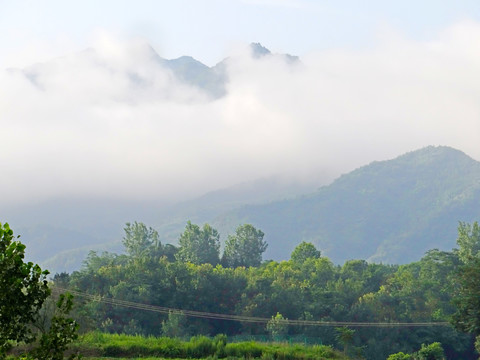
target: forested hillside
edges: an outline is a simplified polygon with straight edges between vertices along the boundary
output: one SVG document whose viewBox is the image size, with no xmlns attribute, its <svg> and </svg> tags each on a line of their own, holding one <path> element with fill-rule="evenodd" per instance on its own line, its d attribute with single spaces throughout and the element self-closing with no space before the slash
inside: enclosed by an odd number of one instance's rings
<svg viewBox="0 0 480 360">
<path fill-rule="evenodd" d="M 302 241 L 312 242 L 335 263 L 342 263 L 346 260 L 360 258 L 387 263 L 405 263 L 418 260 L 420 255 L 432 248 L 447 250 L 452 247 L 456 232 L 456 226 L 459 221 L 471 222 L 480 217 L 480 164 L 460 151 L 447 147 L 429 147 L 408 153 L 392 160 L 372 163 L 342 176 L 328 186 L 323 187 L 314 193 L 296 198 L 262 205 L 246 206 L 220 216 L 212 222 L 222 233 L 228 233 L 239 222 L 249 222 L 263 229 L 266 233 L 270 246 L 266 256 L 275 259 L 285 259 L 297 244 Z"/>
<path fill-rule="evenodd" d="M 32 259 L 55 271 L 71 271 L 79 269 L 89 250 L 120 252 L 121 248 L 121 227 L 125 222 L 137 219 L 154 225 L 162 241 L 176 244 L 187 220 L 200 223 L 208 222 L 218 229 L 223 244 L 239 223 L 249 222 L 264 230 L 269 245 L 264 257 L 276 260 L 287 259 L 295 247 L 302 241 L 312 242 L 337 265 L 351 259 L 361 258 L 376 262 L 400 264 L 418 260 L 423 253 L 432 248 L 448 250 L 453 247 L 458 221 L 472 222 L 480 216 L 480 163 L 457 150 L 447 147 L 428 147 L 401 156 L 392 160 L 372 163 L 342 176 L 328 186 L 324 186 L 312 193 L 314 181 L 301 183 L 279 177 L 273 177 L 245 183 L 208 193 L 198 198 L 175 204 L 165 204 L 152 202 L 138 203 L 97 199 L 71 200 L 65 199 L 28 207 L 21 206 L 9 210 L 12 224 L 30 222 L 31 226 L 18 226 L 28 247 Z M 324 185 L 329 176 L 323 175 L 315 179 L 318 185 Z"/>
</svg>

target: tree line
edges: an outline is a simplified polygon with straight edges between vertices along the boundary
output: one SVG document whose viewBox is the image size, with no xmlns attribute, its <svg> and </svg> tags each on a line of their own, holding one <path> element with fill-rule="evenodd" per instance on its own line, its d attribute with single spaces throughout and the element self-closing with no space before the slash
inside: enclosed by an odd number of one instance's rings
<svg viewBox="0 0 480 360">
<path fill-rule="evenodd" d="M 457 248 L 450 251 L 429 250 L 420 261 L 404 265 L 373 264 L 362 260 L 351 260 L 336 266 L 312 244 L 303 242 L 294 249 L 288 261 L 263 261 L 262 255 L 266 248 L 262 232 L 247 224 L 240 226 L 228 239 L 221 257 L 218 232 L 207 224 L 200 226 L 188 222 L 179 239 L 179 245 L 162 244 L 156 231 L 142 223 L 126 224 L 123 241 L 125 254 L 90 252 L 82 269 L 71 274 L 56 274 L 53 279 L 54 285 L 94 296 L 178 309 L 167 314 L 156 313 L 115 306 L 110 303 L 76 299 L 73 317 L 77 320 L 60 316 L 52 322 L 54 333 L 59 326 L 66 331 L 63 336 L 72 339 L 78 323 L 82 332 L 99 329 L 105 332 L 183 337 L 194 335 L 260 336 L 269 335 L 278 340 L 286 336 L 300 336 L 314 338 L 324 344 L 331 344 L 370 359 L 399 359 L 407 353 L 438 353 L 439 345 L 448 358 L 475 359 L 474 343 L 480 344 L 480 228 L 478 224 L 459 223 Z M 0 280 L 2 301 L 0 305 L 0 359 L 12 341 L 31 340 L 33 335 L 29 323 L 36 319 L 50 292 L 46 278 L 48 274 L 37 266 L 23 261 L 25 246 L 14 240 L 12 230 L 4 226 L 0 232 Z M 450 322 L 453 326 L 332 328 L 327 326 L 288 325 L 286 319 L 312 320 L 328 322 L 393 323 L 437 323 Z M 181 309 L 210 313 L 231 314 L 247 317 L 272 318 L 267 324 L 251 323 L 185 316 Z M 71 310 L 71 301 L 63 297 L 64 314 Z"/>
<path fill-rule="evenodd" d="M 239 226 L 234 235 L 229 236 L 221 257 L 218 232 L 208 224 L 200 226 L 188 222 L 176 246 L 161 243 L 157 232 L 142 223 L 126 224 L 123 242 L 126 254 L 90 253 L 81 270 L 70 274 L 57 274 L 54 281 L 59 285 L 89 294 L 170 308 L 255 317 L 280 317 L 288 319 L 382 323 L 451 322 L 455 326 L 395 327 L 364 327 L 355 329 L 351 348 L 371 359 L 384 359 L 390 354 L 397 352 L 411 353 L 421 348 L 422 344 L 440 342 L 449 358 L 475 359 L 472 334 L 480 335 L 480 288 L 470 282 L 480 280 L 480 234 L 477 224 L 460 223 L 457 243 L 460 248 L 449 251 L 429 250 L 420 261 L 404 265 L 373 264 L 363 260 L 351 260 L 336 266 L 312 244 L 303 242 L 294 249 L 288 261 L 262 261 L 262 255 L 267 246 L 263 239 L 263 232 L 248 224 Z M 77 313 L 84 330 L 99 328 L 108 332 L 133 334 L 187 336 L 195 334 L 260 335 L 270 334 L 266 325 L 186 317 L 179 312 L 166 315 L 133 310 L 96 302 L 86 302 L 78 304 Z M 338 332 L 332 327 L 288 326 L 283 335 L 313 337 L 325 344 L 339 345 Z"/>
</svg>

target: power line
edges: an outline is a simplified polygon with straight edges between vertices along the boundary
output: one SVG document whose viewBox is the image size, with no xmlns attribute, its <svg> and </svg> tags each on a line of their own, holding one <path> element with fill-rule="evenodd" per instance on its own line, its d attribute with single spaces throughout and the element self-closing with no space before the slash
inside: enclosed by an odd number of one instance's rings
<svg viewBox="0 0 480 360">
<path fill-rule="evenodd" d="M 73 295 L 97 302 L 127 308 L 166 314 L 171 313 L 180 313 L 186 316 L 191 317 L 218 320 L 235 321 L 247 323 L 268 323 L 272 318 L 266 318 L 227 314 L 222 314 L 190 310 L 186 310 L 145 304 L 90 294 L 83 292 L 71 290 L 55 286 L 52 290 L 54 293 L 69 292 Z M 400 322 L 351 322 L 329 321 L 303 320 L 297 320 L 285 319 L 281 321 L 288 325 L 303 326 L 340 326 L 363 327 L 427 327 L 450 326 L 449 322 L 414 322 L 410 323 Z"/>
</svg>

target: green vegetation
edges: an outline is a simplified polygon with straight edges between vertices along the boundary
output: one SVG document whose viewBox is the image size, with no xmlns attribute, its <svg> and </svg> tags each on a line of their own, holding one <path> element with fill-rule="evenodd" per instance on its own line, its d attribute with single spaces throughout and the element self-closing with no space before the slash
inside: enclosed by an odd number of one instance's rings
<svg viewBox="0 0 480 360">
<path fill-rule="evenodd" d="M 434 249 L 427 252 L 420 261 L 404 265 L 371 264 L 363 260 L 349 260 L 339 267 L 335 265 L 309 242 L 299 244 L 288 261 L 266 261 L 257 266 L 226 267 L 221 265 L 216 244 L 216 230 L 206 224 L 202 227 L 189 223 L 182 237 L 186 239 L 179 248 L 127 234 L 130 246 L 136 247 L 134 239 L 138 238 L 143 250 L 126 255 L 91 253 L 81 271 L 55 276 L 57 285 L 100 299 L 112 299 L 131 302 L 123 306 L 116 306 L 113 302 L 86 300 L 79 302 L 75 311 L 84 332 L 100 329 L 106 333 L 151 336 L 166 335 L 183 338 L 195 335 L 216 336 L 223 333 L 230 338 L 238 336 L 262 336 L 271 341 L 283 341 L 291 337 L 314 338 L 318 344 L 327 344 L 344 351 L 347 356 L 383 360 L 393 353 L 413 354 L 423 349 L 422 344 L 441 343 L 447 358 L 473 359 L 473 338 L 469 335 L 458 331 L 448 322 L 458 318 L 457 328 L 462 331 L 471 330 L 462 326 L 476 304 L 463 295 L 472 292 L 471 300 L 475 299 L 477 288 L 464 282 L 472 277 L 468 269 L 476 263 L 461 254 L 469 253 L 467 247 L 476 249 L 480 240 L 475 238 L 477 223 L 469 227 L 461 222 L 459 228 L 458 249 L 448 252 Z M 184 253 L 195 243 L 206 240 L 202 249 L 208 254 L 215 250 L 216 257 L 203 256 L 203 263 L 196 257 L 193 262 L 178 255 Z M 161 307 L 161 312 L 141 311 L 136 304 Z M 223 319 L 211 314 L 240 315 L 239 321 Z M 323 322 L 337 322 L 332 326 L 308 325 L 311 320 Z M 338 322 L 365 323 L 372 325 L 342 327 Z M 412 323 L 411 327 L 395 327 L 399 323 Z M 149 229 L 142 224 L 136 224 L 137 229 Z M 291 320 L 301 320 L 306 322 L 292 324 Z M 202 316 L 195 315 L 190 311 L 203 312 Z M 229 345 L 232 349 L 245 345 Z M 474 266 L 471 273 L 480 273 Z M 377 323 L 393 325 L 379 327 Z M 251 321 L 251 317 L 265 319 Z M 416 327 L 415 323 L 426 324 Z"/>
<path fill-rule="evenodd" d="M 427 147 L 401 156 L 389 161 L 374 162 L 342 176 L 329 185 L 318 189 L 327 179 L 305 186 L 277 177 L 255 181 L 212 192 L 198 198 L 170 206 L 156 202 L 127 202 L 102 199 L 78 200 L 66 199 L 31 207 L 22 206 L 11 210 L 11 216 L 24 219 L 23 223 L 35 223 L 39 226 L 20 229 L 28 242 L 29 256 L 54 272 L 79 270 L 89 250 L 120 252 L 122 247 L 118 221 L 122 219 L 144 219 L 156 229 L 162 242 L 176 244 L 180 234 L 184 231 L 186 218 L 197 224 L 208 223 L 221 234 L 220 242 L 224 242 L 240 223 L 251 223 L 265 233 L 264 240 L 270 244 L 263 257 L 276 260 L 287 259 L 297 244 L 303 241 L 312 243 L 336 264 L 343 264 L 346 260 L 355 259 L 394 264 L 406 264 L 418 260 L 429 249 L 449 250 L 454 247 L 457 221 L 471 222 L 480 219 L 480 163 L 460 151 L 446 147 Z"/>
<path fill-rule="evenodd" d="M 391 354 L 386 360 L 445 360 L 445 354 L 442 346 L 439 342 L 435 342 L 427 345 L 422 344 L 421 349 L 416 352 L 412 354 L 405 354 L 401 352 L 395 354 Z"/>
<path fill-rule="evenodd" d="M 209 224 L 206 224 L 200 229 L 199 225 L 193 224 L 189 221 L 184 231 L 181 235 L 179 241 L 179 250 L 176 256 L 177 260 L 185 262 L 190 262 L 194 264 L 201 264 L 208 263 L 214 265 L 219 263 L 219 254 L 220 244 L 218 231 L 210 226 Z"/>
<path fill-rule="evenodd" d="M 80 352 L 98 357 L 119 357 L 128 358 L 135 357 L 174 358 L 183 359 L 187 358 L 198 359 L 208 358 L 245 359 L 280 359 L 291 360 L 300 359 L 304 360 L 311 359 L 343 359 L 342 355 L 328 346 L 321 345 L 309 346 L 299 344 L 291 345 L 284 343 L 271 343 L 243 342 L 236 343 L 228 342 L 226 335 L 218 335 L 213 338 L 202 336 L 196 336 L 188 340 L 182 340 L 178 338 L 156 337 L 151 336 L 147 337 L 128 335 L 109 334 L 93 332 L 84 335 L 76 342 L 75 347 Z"/>
<path fill-rule="evenodd" d="M 329 185 L 321 188 L 317 192 L 287 200 L 244 206 L 216 216 L 213 224 L 223 234 L 231 233 L 240 222 L 249 222 L 259 227 L 267 234 L 265 238 L 271 245 L 265 256 L 276 259 L 286 259 L 296 244 L 302 241 L 311 242 L 335 263 L 340 264 L 352 258 L 394 264 L 404 264 L 418 260 L 420 255 L 433 248 L 450 250 L 456 235 L 456 222 L 461 221 L 472 222 L 480 218 L 480 163 L 461 152 L 447 147 L 428 147 L 401 156 L 389 161 L 374 162 L 342 176 Z"/>
<path fill-rule="evenodd" d="M 44 305 L 51 292 L 46 279 L 48 271 L 42 271 L 38 265 L 24 261 L 25 251 L 25 245 L 16 239 L 8 224 L 0 225 L 0 359 L 5 359 L 8 351 L 18 344 L 31 344 L 35 342 L 35 346 L 24 355 L 24 359 L 63 360 L 63 352 L 67 349 L 67 345 L 77 338 L 78 323 L 67 316 L 73 305 L 72 296 L 68 294 L 61 294 L 53 314 L 48 318 Z M 48 320 L 49 326 L 41 326 L 46 324 L 40 320 Z M 34 331 L 35 327 L 41 331 Z M 76 358 L 72 354 L 71 359 Z"/>
<path fill-rule="evenodd" d="M 50 294 L 46 278 L 48 271 L 42 271 L 40 267 L 30 262 L 28 263 L 24 262 L 25 250 L 25 246 L 20 241 L 16 240 L 8 224 L 0 225 L 0 359 L 4 358 L 7 351 L 12 347 L 14 342 L 23 342 L 30 343 L 35 340 L 35 336 L 29 325 L 35 321 L 44 302 Z"/>
<path fill-rule="evenodd" d="M 261 230 L 258 230 L 250 224 L 246 224 L 239 226 L 236 230 L 235 235 L 230 235 L 226 243 L 222 261 L 223 266 L 234 267 L 243 266 L 247 267 L 260 265 L 262 261 L 262 255 L 267 248 L 267 243 L 263 240 L 264 234 Z"/>
<path fill-rule="evenodd" d="M 479 347 L 478 314 L 480 310 L 478 287 L 480 276 L 480 226 L 475 224 L 459 223 L 457 243 L 459 247 L 450 252 L 431 250 L 418 262 L 398 266 L 371 264 L 363 260 L 349 260 L 342 266 L 336 266 L 310 243 L 302 243 L 293 251 L 291 260 L 279 262 L 268 261 L 256 266 L 223 267 L 215 243 L 217 231 L 207 224 L 202 227 L 188 223 L 184 235 L 191 242 L 203 242 L 205 255 L 216 249 L 217 256 L 195 257 L 196 264 L 178 255 L 192 245 L 186 240 L 179 248 L 161 244 L 155 231 L 141 223 L 126 224 L 124 241 L 128 255 L 90 253 L 81 272 L 57 274 L 52 281 L 59 287 L 68 288 L 84 297 L 75 307 L 74 315 L 82 325 L 84 334 L 74 348 L 96 356 L 124 357 L 217 358 L 307 359 L 344 357 L 376 359 L 474 359 L 473 347 Z M 47 272 L 32 264 L 23 262 L 25 246 L 14 239 L 12 230 L 4 224 L 1 234 L 0 270 L 3 301 L 0 305 L 2 340 L 2 358 L 11 345 L 38 341 L 33 349 L 28 349 L 27 358 L 61 360 L 68 344 L 77 338 L 78 323 L 68 316 L 73 306 L 71 294 L 61 296 L 54 310 L 49 310 L 46 301 L 50 292 L 46 278 Z M 286 344 L 286 339 L 300 336 L 317 339 L 317 346 Z M 268 342 L 227 342 L 239 335 L 266 337 Z M 239 229 L 250 229 L 248 234 L 264 234 L 252 226 L 243 225 Z M 42 329 L 41 333 L 33 331 L 32 325 Z M 344 349 L 340 356 L 333 348 Z M 256 251 L 261 257 L 262 249 L 257 247 Z M 103 333 L 90 331 L 101 328 Z"/>
</svg>

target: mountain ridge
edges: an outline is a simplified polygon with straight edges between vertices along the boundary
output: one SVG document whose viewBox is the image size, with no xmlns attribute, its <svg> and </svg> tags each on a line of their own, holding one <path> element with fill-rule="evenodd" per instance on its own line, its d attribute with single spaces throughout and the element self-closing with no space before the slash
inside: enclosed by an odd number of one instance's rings
<svg viewBox="0 0 480 360">
<path fill-rule="evenodd" d="M 223 232 L 230 232 L 234 222 L 251 222 L 263 230 L 270 245 L 266 255 L 275 258 L 287 258 L 296 243 L 303 241 L 311 241 L 336 263 L 354 258 L 380 262 L 403 263 L 416 260 L 427 250 L 438 247 L 449 251 L 455 244 L 457 221 L 473 221 L 480 216 L 480 211 L 475 208 L 475 202 L 480 200 L 480 164 L 460 151 L 447 147 L 427 147 L 400 156 L 394 159 L 380 162 L 373 162 L 341 176 L 330 185 L 322 187 L 316 192 L 291 200 L 261 205 L 243 207 L 218 218 L 212 223 Z M 391 254 L 388 248 L 397 248 L 397 253 Z"/>
<path fill-rule="evenodd" d="M 128 74 L 132 83 L 138 86 L 149 84 L 150 80 L 147 75 L 135 70 L 140 62 L 143 68 L 150 68 L 156 65 L 169 72 L 172 78 L 184 85 L 190 86 L 207 95 L 207 99 L 215 100 L 227 95 L 227 85 L 229 80 L 228 71 L 228 64 L 231 58 L 227 57 L 213 66 L 209 67 L 191 56 L 186 55 L 173 59 L 167 59 L 160 56 L 151 45 L 145 42 L 139 42 L 129 46 L 134 49 L 122 49 L 133 57 L 129 60 L 134 63 L 133 69 L 128 68 L 124 69 Z M 67 56 L 59 57 L 47 62 L 37 63 L 22 69 L 6 69 L 10 72 L 20 73 L 35 86 L 40 89 L 45 90 L 45 81 L 48 82 L 48 74 L 56 68 L 62 68 L 62 63 L 68 63 L 72 61 L 78 61 L 81 65 L 90 62 L 96 66 L 111 71 L 111 65 L 107 60 L 114 60 L 114 56 L 106 55 L 94 48 L 90 47 L 78 53 Z M 251 56 L 255 60 L 265 57 L 277 57 L 283 60 L 288 64 L 293 64 L 299 61 L 299 57 L 286 54 L 275 54 L 258 43 L 250 43 L 250 50 Z M 144 56 L 133 55 L 138 53 Z"/>
</svg>

